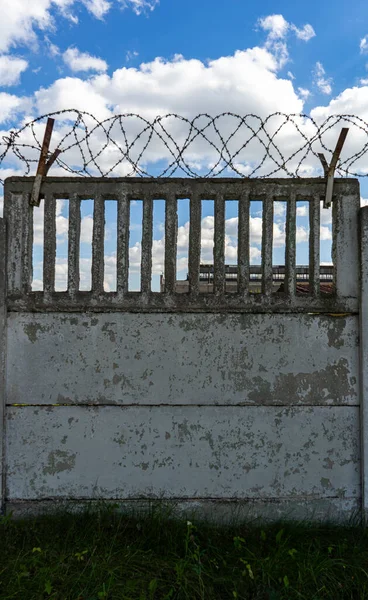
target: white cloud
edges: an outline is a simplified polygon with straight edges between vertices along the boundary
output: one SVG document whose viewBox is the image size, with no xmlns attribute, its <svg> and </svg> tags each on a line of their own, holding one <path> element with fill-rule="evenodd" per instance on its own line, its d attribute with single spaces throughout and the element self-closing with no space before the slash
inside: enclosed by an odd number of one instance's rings
<svg viewBox="0 0 368 600">
<path fill-rule="evenodd" d="M 364 36 L 360 41 L 360 52 L 363 54 L 368 52 L 368 36 Z"/>
<path fill-rule="evenodd" d="M 114 4 L 132 9 L 137 15 L 146 10 L 153 10 L 158 3 L 157 0 L 80 0 L 1 0 L 1 7 L 4 17 L 0 21 L 0 52 L 5 52 L 18 45 L 32 45 L 36 47 L 38 43 L 38 31 L 55 31 L 61 16 L 76 24 L 79 20 L 72 10 L 80 3 L 96 18 L 101 19 L 105 16 Z"/>
<path fill-rule="evenodd" d="M 137 68 L 119 68 L 110 75 L 100 74 L 84 80 L 74 76 L 56 80 L 50 87 L 39 89 L 35 94 L 35 114 L 42 114 L 71 107 L 91 113 L 101 120 L 120 113 L 136 113 L 149 120 L 165 114 L 176 113 L 191 118 L 200 113 L 216 115 L 224 110 L 223 98 L 226 97 L 226 110 L 238 114 L 256 114 L 263 118 L 274 112 L 301 113 L 303 108 L 303 99 L 294 89 L 291 80 L 278 77 L 278 63 L 271 51 L 256 47 L 207 62 L 177 56 L 170 61 L 158 58 L 149 63 L 143 63 Z M 205 131 L 209 142 L 199 135 L 185 152 L 185 160 L 196 169 L 216 163 L 218 156 L 211 143 L 220 148 L 222 142 L 212 126 Z M 249 174 L 265 148 L 254 139 L 246 148 L 234 157 L 234 162 L 242 173 Z M 145 167 L 150 170 L 148 163 L 163 159 L 172 160 L 169 150 L 155 133 L 144 155 Z M 300 146 L 300 135 L 291 124 L 283 127 L 277 138 L 278 146 L 285 139 L 291 156 Z M 189 132 L 189 126 L 182 121 L 171 118 L 163 122 L 179 145 L 185 141 Z M 121 160 L 121 152 L 111 143 L 97 158 L 103 172 Z M 252 134 L 252 130 L 245 125 L 231 139 L 229 146 L 231 152 L 236 152 Z M 145 126 L 138 119 L 126 118 L 123 122 L 129 140 L 133 141 Z M 228 137 L 238 124 L 234 118 L 224 117 L 217 123 L 223 136 Z M 75 148 L 64 154 L 63 158 L 69 165 L 81 165 L 81 157 Z M 131 148 L 130 157 L 138 157 L 147 140 L 146 132 Z M 55 125 L 53 138 L 56 144 L 69 127 L 61 120 Z M 103 146 L 103 132 L 96 131 L 89 140 L 96 152 Z M 110 134 L 123 148 L 125 143 L 117 123 Z M 124 176 L 131 171 L 130 165 L 126 163 L 113 171 L 116 176 Z M 280 117 L 274 117 L 268 124 L 267 129 L 272 133 L 280 124 Z M 208 124 L 208 118 L 204 117 L 195 124 L 200 127 Z M 257 121 L 249 119 L 249 126 L 258 128 Z M 270 166 L 268 159 L 263 165 L 264 173 Z M 267 144 L 267 138 L 260 132 L 263 142 Z M 40 138 L 44 128 L 40 124 Z"/>
<path fill-rule="evenodd" d="M 368 85 L 368 78 L 364 78 L 360 79 L 360 84 L 363 85 Z"/>
<path fill-rule="evenodd" d="M 295 80 L 295 77 L 291 71 L 289 71 L 288 70 L 287 75 L 291 80 Z"/>
<path fill-rule="evenodd" d="M 286 38 L 289 31 L 294 32 L 298 38 L 307 41 L 316 35 L 311 25 L 307 24 L 301 29 L 290 23 L 280 14 L 273 14 L 259 19 L 257 25 L 268 33 L 267 39 L 265 45 L 266 48 L 272 51 L 276 59 L 277 59 L 279 68 L 281 68 L 289 61 L 289 55 L 286 43 Z"/>
<path fill-rule="evenodd" d="M 274 202 L 274 216 L 277 217 L 284 217 L 286 214 L 286 202 L 279 201 L 275 201 L 277 202 Z"/>
<path fill-rule="evenodd" d="M 123 8 L 132 8 L 134 12 L 138 15 L 145 11 L 153 11 L 158 4 L 159 4 L 159 0 L 119 0 Z"/>
<path fill-rule="evenodd" d="M 304 99 L 302 100 L 306 100 L 310 97 L 311 93 L 309 90 L 304 88 L 298 87 L 298 91 L 299 95 Z"/>
<path fill-rule="evenodd" d="M 176 113 L 191 118 L 200 113 L 216 115 L 224 110 L 223 100 L 226 96 L 226 109 L 236 114 L 256 114 L 263 118 L 275 112 L 300 113 L 303 108 L 303 98 L 295 91 L 291 80 L 278 76 L 278 63 L 272 51 L 265 48 L 256 47 L 243 51 L 238 51 L 233 55 L 206 62 L 176 56 L 170 61 L 158 58 L 149 63 L 143 63 L 137 68 L 124 67 L 116 70 L 111 74 L 99 74 L 84 80 L 76 76 L 58 79 L 47 88 L 41 88 L 34 93 L 34 116 L 71 107 L 92 113 L 99 121 L 120 113 L 136 113 L 149 120 L 156 118 L 160 114 Z M 254 118 L 250 118 L 234 136 L 229 143 L 229 150 L 234 156 L 233 162 L 240 171 L 247 175 L 264 155 L 264 147 L 254 138 L 246 148 L 238 152 L 246 140 L 252 138 L 252 127 L 260 127 Z M 208 141 L 199 135 L 184 153 L 184 159 L 196 169 L 216 164 L 218 156 L 212 145 L 220 148 L 222 143 L 213 126 L 205 130 Z M 155 133 L 144 155 L 145 163 L 140 165 L 150 171 L 150 163 L 160 160 L 172 160 L 172 155 Z M 300 134 L 292 124 L 288 122 L 277 135 L 277 147 L 287 146 L 287 155 L 292 156 L 300 147 Z M 97 157 L 103 173 L 121 160 L 121 151 L 112 143 Z M 163 122 L 179 145 L 185 141 L 189 132 L 189 125 L 182 121 L 171 118 Z M 137 119 L 127 117 L 122 121 L 129 140 L 133 141 L 145 125 Z M 55 146 L 71 128 L 65 118 L 57 117 L 52 142 Z M 217 124 L 223 136 L 228 138 L 239 124 L 233 117 L 223 117 Z M 68 165 L 79 166 L 84 162 L 76 146 L 63 154 L 63 159 Z M 97 129 L 89 140 L 92 151 L 98 154 L 105 142 L 105 137 L 102 131 Z M 147 140 L 148 133 L 144 133 L 131 148 L 130 155 L 133 160 L 138 157 Z M 118 122 L 111 131 L 111 136 L 123 148 L 125 143 Z M 114 169 L 114 176 L 124 176 L 132 171 L 127 161 Z M 268 157 L 257 174 L 265 174 L 278 167 Z M 271 134 L 280 126 L 281 118 L 277 116 L 268 121 L 267 130 Z M 22 143 L 32 144 L 33 140 L 30 129 L 22 133 Z M 42 142 L 44 123 L 40 122 L 35 125 L 36 134 Z M 297 124 L 308 134 L 308 124 L 300 119 Z M 208 119 L 204 117 L 195 124 L 200 127 L 208 125 Z M 290 164 L 291 170 L 297 166 L 299 156 L 295 155 Z M 73 143 L 73 136 L 62 143 L 64 148 Z M 265 134 L 260 130 L 260 136 L 264 144 L 269 144 Z M 92 163 L 89 173 L 99 175 Z M 90 152 L 83 141 L 82 145 L 88 157 Z M 279 159 L 278 153 L 271 148 L 269 152 Z M 52 172 L 56 175 L 57 166 L 53 165 Z M 92 122 L 87 119 L 87 125 L 92 126 Z"/>
<path fill-rule="evenodd" d="M 45 36 L 44 40 L 48 47 L 48 51 L 51 57 L 55 57 L 59 55 L 60 55 L 60 51 L 59 47 L 55 44 L 52 43 L 48 37 L 49 36 Z"/>
<path fill-rule="evenodd" d="M 227 97 L 227 108 L 240 114 L 249 112 L 265 116 L 275 111 L 300 113 L 303 103 L 294 91 L 291 81 L 277 77 L 278 64 L 273 53 L 263 48 L 256 47 L 245 51 L 236 51 L 234 55 L 205 62 L 195 59 L 188 60 L 178 55 L 171 61 L 158 58 L 151 62 L 141 64 L 139 68 L 125 68 L 117 69 L 110 78 L 106 73 L 85 81 L 74 78 L 57 79 L 49 88 L 41 89 L 36 93 L 37 112 L 46 112 L 71 106 L 95 113 L 97 117 L 105 115 L 110 105 L 114 106 L 116 112 L 135 112 L 147 117 L 173 112 L 184 115 L 202 113 L 219 114 L 223 109 L 223 97 Z"/>
<path fill-rule="evenodd" d="M 323 208 L 321 210 L 320 217 L 320 221 L 322 226 L 331 225 L 332 223 L 332 208 L 327 209 Z"/>
<path fill-rule="evenodd" d="M 107 63 L 103 59 L 93 56 L 86 52 L 81 52 L 78 48 L 74 47 L 69 47 L 63 54 L 63 60 L 69 67 L 73 72 L 80 72 L 93 71 L 102 72 L 106 71 L 108 67 Z"/>
<path fill-rule="evenodd" d="M 91 244 L 92 242 L 93 228 L 93 217 L 92 215 L 88 215 L 84 217 L 83 217 L 81 221 L 80 238 L 81 243 L 86 243 Z"/>
<path fill-rule="evenodd" d="M 297 244 L 302 243 L 304 243 L 309 241 L 309 229 L 303 226 L 297 226 L 296 231 L 296 242 Z"/>
<path fill-rule="evenodd" d="M 268 39 L 273 40 L 285 38 L 289 28 L 289 24 L 281 14 L 275 14 L 262 18 L 260 18 L 258 22 L 259 26 L 265 31 L 268 32 Z"/>
<path fill-rule="evenodd" d="M 368 199 L 361 198 L 361 204 L 360 202 L 361 207 L 366 206 L 368 206 Z"/>
<path fill-rule="evenodd" d="M 289 24 L 281 14 L 276 15 L 270 15 L 264 18 L 259 19 L 258 24 L 264 31 L 268 32 L 265 48 L 273 54 L 277 62 L 278 68 L 282 68 L 289 60 L 289 56 L 287 46 L 285 40 L 289 28 Z"/>
<path fill-rule="evenodd" d="M 332 238 L 332 232 L 330 227 L 321 225 L 320 230 L 320 240 L 322 241 L 327 240 L 331 240 Z"/>
<path fill-rule="evenodd" d="M 315 77 L 314 82 L 322 93 L 328 95 L 332 94 L 332 89 L 331 85 L 332 81 L 332 78 L 326 78 L 326 73 L 321 62 L 317 62 L 315 67 L 314 76 Z"/>
<path fill-rule="evenodd" d="M 304 41 L 308 41 L 314 37 L 316 36 L 316 34 L 313 28 L 310 24 L 306 24 L 302 29 L 298 29 L 295 25 L 291 25 L 292 30 L 294 31 L 297 37 L 298 38 Z"/>
<path fill-rule="evenodd" d="M 9 94 L 4 92 L 0 92 L 0 124 L 7 121 L 19 114 L 19 112 L 25 111 L 30 105 L 30 103 L 28 99 Z"/>
<path fill-rule="evenodd" d="M 313 28 L 310 24 L 305 24 L 303 28 L 299 29 L 296 25 L 290 23 L 280 14 L 273 14 L 258 20 L 258 24 L 264 31 L 268 32 L 268 41 L 284 39 L 290 31 L 294 32 L 297 38 L 307 42 L 311 39 L 316 36 L 316 34 Z"/>
<path fill-rule="evenodd" d="M 28 63 L 26 60 L 12 56 L 6 55 L 2 55 L 0 58 L 0 86 L 10 86 L 18 84 L 20 79 L 20 75 L 28 68 Z"/>
<path fill-rule="evenodd" d="M 303 206 L 297 206 L 296 213 L 296 215 L 300 217 L 304 217 L 308 215 L 309 214 L 308 209 L 309 208 L 305 205 L 301 205 Z"/>
<path fill-rule="evenodd" d="M 361 118 L 368 121 L 368 87 L 354 87 L 345 89 L 343 92 L 331 100 L 327 106 L 323 106 L 315 107 L 311 112 L 312 118 L 316 118 L 319 122 L 326 119 L 331 115 L 348 114 L 356 115 Z M 354 128 L 354 136 L 359 148 L 361 141 L 361 132 L 357 129 Z M 347 140 L 344 145 L 344 149 L 347 143 L 351 143 L 351 136 L 348 136 Z M 366 138 L 366 134 L 364 134 L 364 139 Z"/>
<path fill-rule="evenodd" d="M 106 0 L 81 0 L 89 12 L 94 15 L 98 19 L 102 19 L 105 15 L 111 9 L 112 3 Z"/>
<path fill-rule="evenodd" d="M 336 125 L 330 130 L 326 129 L 323 135 L 324 144 L 330 148 L 334 148 L 342 127 L 349 127 L 349 132 L 341 153 L 341 161 L 347 161 L 344 166 L 349 168 L 350 172 L 364 175 L 368 174 L 367 156 L 365 152 L 361 155 L 360 153 L 365 146 L 367 138 L 367 132 L 361 120 L 368 122 L 368 86 L 358 86 L 345 89 L 341 94 L 331 99 L 327 105 L 323 106 L 318 106 L 311 110 L 311 116 L 320 126 L 327 119 L 332 116 L 339 115 L 356 115 L 351 120 L 337 119 Z M 356 161 L 352 165 L 347 159 L 357 154 L 359 155 Z M 329 162 L 331 154 L 325 156 Z"/>
<path fill-rule="evenodd" d="M 126 53 L 126 57 L 125 57 L 127 62 L 131 61 L 132 60 L 137 57 L 138 57 L 139 53 L 135 51 L 130 51 L 129 49 Z"/>
</svg>

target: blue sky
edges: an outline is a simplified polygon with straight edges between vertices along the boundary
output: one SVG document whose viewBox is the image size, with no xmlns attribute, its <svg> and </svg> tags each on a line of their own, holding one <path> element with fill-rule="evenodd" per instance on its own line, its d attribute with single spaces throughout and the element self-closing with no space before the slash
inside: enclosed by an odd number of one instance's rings
<svg viewBox="0 0 368 600">
<path fill-rule="evenodd" d="M 152 11 L 146 9 L 139 16 L 130 8 L 123 10 L 116 1 L 103 19 L 97 19 L 81 4 L 75 3 L 69 11 L 79 20 L 77 24 L 58 15 L 54 8 L 50 12 L 57 22 L 51 30 L 38 30 L 39 46 L 38 51 L 20 44 L 11 52 L 27 59 L 30 65 L 17 89 L 22 94 L 33 93 L 37 87 L 49 85 L 60 75 L 70 74 L 62 59 L 48 56 L 42 40 L 46 37 L 63 51 L 75 45 L 81 50 L 103 58 L 109 64 L 109 73 L 125 65 L 138 67 L 141 62 L 149 62 L 158 56 L 170 59 L 176 54 L 181 54 L 187 59 L 194 58 L 204 61 L 230 55 L 235 51 L 261 45 L 266 36 L 256 24 L 259 19 L 276 13 L 283 15 L 286 20 L 300 27 L 306 23 L 311 24 L 316 33 L 313 43 L 307 45 L 297 39 L 289 41 L 291 61 L 285 68 L 285 72 L 291 70 L 297 78 L 298 85 L 307 88 L 313 87 L 312 71 L 317 61 L 322 61 L 328 75 L 334 79 L 334 95 L 357 83 L 362 77 L 367 76 L 365 56 L 359 53 L 359 42 L 367 34 L 368 22 L 368 4 L 362 0 L 349 3 L 339 0 L 335 3 L 311 1 L 307 3 L 264 1 L 260 4 L 234 0 L 226 1 L 226 9 L 220 0 L 188 0 L 183 4 L 175 1 L 161 0 Z M 311 108 L 318 102 L 318 91 L 314 88 L 314 98 L 308 103 Z M 40 71 L 36 74 L 31 71 L 40 67 Z M 132 56 L 135 51 L 139 56 Z"/>
<path fill-rule="evenodd" d="M 247 3 L 243 1 L 191 0 L 181 3 L 169 0 L 0 0 L 3 16 L 0 25 L 0 124 L 1 136 L 43 113 L 69 108 L 90 111 L 100 119 L 122 112 L 135 112 L 151 120 L 155 115 L 175 112 L 192 119 L 200 111 L 214 115 L 227 111 L 243 114 L 256 113 L 263 117 L 275 111 L 310 114 L 319 122 L 332 115 L 349 113 L 368 121 L 368 4 L 360 0 L 353 2 L 277 2 Z M 108 203 L 106 215 L 106 286 L 114 290 L 116 204 Z M 67 202 L 59 202 L 57 278 L 60 289 L 65 285 L 68 211 Z M 139 280 L 141 202 L 132 206 L 131 253 L 131 287 L 136 290 Z M 85 289 L 89 286 L 91 219 L 93 203 L 85 201 L 83 205 L 81 257 L 85 260 L 81 275 Z M 163 225 L 164 203 L 157 200 L 155 204 L 154 249 L 154 289 L 157 289 L 163 258 Z M 179 201 L 179 277 L 186 277 L 186 250 L 188 227 L 188 207 L 186 201 Z M 236 234 L 237 202 L 227 204 L 227 262 L 236 262 Z M 213 204 L 203 203 L 203 260 L 211 261 L 213 228 Z M 298 212 L 298 262 L 306 262 L 308 223 L 305 206 L 300 204 Z M 42 249 L 42 206 L 36 218 L 34 260 L 36 287 L 41 285 Z M 285 214 L 281 205 L 276 211 L 274 261 L 279 264 L 285 259 L 283 242 Z M 252 204 L 252 260 L 259 263 L 260 249 L 259 229 L 261 222 L 258 203 Z M 321 261 L 330 262 L 330 214 L 324 211 L 322 217 Z M 353 155 L 366 141 L 366 134 L 351 129 L 346 151 Z M 12 156 L 0 166 L 0 177 L 21 173 L 23 166 Z M 153 173 L 164 158 L 157 143 L 148 154 L 145 166 Z M 197 165 L 203 158 L 206 167 L 213 164 L 214 156 L 197 147 L 189 158 Z M 296 147 L 297 139 L 287 135 L 278 142 L 282 147 Z M 329 146 L 334 146 L 341 124 L 326 135 Z M 320 174 L 318 163 L 306 161 L 310 174 Z M 368 197 L 368 185 L 361 179 L 362 198 Z M 364 159 L 358 166 L 360 173 L 366 169 Z M 108 156 L 102 166 L 109 168 Z M 174 130 L 180 138 L 184 130 Z M 254 161 L 262 159 L 255 151 Z M 63 173 L 55 166 L 53 174 Z M 70 155 L 70 161 L 77 161 L 78 157 Z M 241 168 L 246 168 L 246 156 Z"/>
</svg>

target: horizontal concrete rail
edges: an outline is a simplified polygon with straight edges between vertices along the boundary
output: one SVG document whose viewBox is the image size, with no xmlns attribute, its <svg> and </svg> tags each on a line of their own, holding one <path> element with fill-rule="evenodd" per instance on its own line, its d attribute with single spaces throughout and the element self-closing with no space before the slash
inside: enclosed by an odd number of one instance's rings
<svg viewBox="0 0 368 600">
<path fill-rule="evenodd" d="M 5 187 L 5 216 L 8 226 L 8 297 L 10 310 L 52 311 L 111 310 L 174 312 L 178 311 L 287 312 L 358 312 L 358 266 L 352 258 L 357 256 L 357 224 L 360 199 L 358 182 L 354 180 L 336 180 L 333 216 L 333 248 L 335 289 L 333 295 L 320 295 L 320 202 L 324 194 L 325 183 L 319 179 L 288 180 L 284 179 L 258 180 L 219 179 L 205 180 L 177 179 L 158 180 L 129 178 L 121 179 L 48 178 L 41 187 L 45 198 L 43 275 L 43 292 L 31 292 L 33 209 L 28 204 L 34 178 L 8 178 Z M 310 229 L 309 269 L 310 275 L 310 293 L 301 297 L 296 293 L 295 263 L 296 259 L 296 204 L 298 200 L 309 201 Z M 204 198 L 215 201 L 214 222 L 214 280 L 213 293 L 199 293 L 199 276 L 201 245 L 201 202 Z M 272 289 L 273 211 L 274 202 L 280 200 L 287 203 L 285 291 L 276 295 Z M 190 198 L 189 257 L 189 291 L 185 294 L 176 293 L 177 202 L 178 198 Z M 225 285 L 225 200 L 239 200 L 238 237 L 238 288 L 236 293 L 226 292 Z M 249 248 L 250 200 L 263 201 L 262 234 L 262 294 L 252 294 L 249 289 Z M 87 198 L 94 200 L 92 255 L 92 288 L 90 292 L 81 292 L 79 284 L 79 245 L 81 222 L 80 201 Z M 57 199 L 69 199 L 68 286 L 67 292 L 55 292 L 56 221 L 56 203 Z M 141 292 L 128 292 L 129 260 L 129 224 L 130 202 L 139 199 L 143 201 L 141 273 Z M 153 199 L 164 199 L 166 203 L 165 220 L 164 292 L 151 292 L 153 209 Z M 117 200 L 117 292 L 104 291 L 104 244 L 105 200 Z"/>
</svg>

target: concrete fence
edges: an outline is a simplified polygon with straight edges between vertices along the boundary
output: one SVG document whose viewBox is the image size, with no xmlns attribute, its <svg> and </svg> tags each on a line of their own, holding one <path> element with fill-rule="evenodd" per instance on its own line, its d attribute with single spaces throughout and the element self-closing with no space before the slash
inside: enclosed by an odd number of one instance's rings
<svg viewBox="0 0 368 600">
<path fill-rule="evenodd" d="M 28 203 L 34 178 L 11 178 L 6 181 L 4 219 L 0 221 L 0 359 L 2 430 L 2 507 L 10 511 L 42 510 L 58 501 L 110 500 L 141 504 L 152 498 L 166 498 L 187 509 L 228 517 L 233 505 L 243 516 L 275 519 L 280 517 L 347 520 L 356 510 L 364 516 L 368 507 L 366 491 L 368 377 L 364 366 L 368 364 L 368 256 L 368 208 L 360 209 L 359 182 L 349 179 L 335 181 L 333 208 L 333 243 L 334 293 L 321 294 L 319 274 L 320 256 L 320 204 L 325 192 L 324 180 L 155 179 L 104 179 L 48 178 L 41 188 L 45 198 L 44 227 L 43 291 L 32 291 L 33 210 Z M 201 199 L 215 200 L 213 293 L 202 293 L 199 288 Z M 176 293 L 177 199 L 190 198 L 189 293 Z M 283 293 L 274 293 L 272 283 L 273 207 L 276 199 L 287 202 L 285 284 Z M 262 200 L 262 293 L 253 294 L 249 288 L 249 201 Z M 80 291 L 79 279 L 80 202 L 86 198 L 94 200 L 91 291 Z M 296 201 L 309 202 L 309 293 L 296 293 Z M 58 197 L 69 201 L 68 286 L 65 292 L 55 291 L 56 228 L 55 209 Z M 227 293 L 225 286 L 225 201 L 239 201 L 237 292 Z M 165 199 L 165 240 L 164 291 L 151 292 L 153 199 Z M 143 200 L 141 292 L 128 291 L 130 202 Z M 104 291 L 104 200 L 117 201 L 116 293 Z"/>
</svg>

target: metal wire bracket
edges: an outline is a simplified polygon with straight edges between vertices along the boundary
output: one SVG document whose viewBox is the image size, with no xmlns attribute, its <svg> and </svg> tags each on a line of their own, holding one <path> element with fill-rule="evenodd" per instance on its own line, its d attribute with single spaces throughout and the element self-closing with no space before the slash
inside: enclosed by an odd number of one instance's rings
<svg viewBox="0 0 368 600">
<path fill-rule="evenodd" d="M 325 176 L 327 180 L 325 200 L 324 201 L 324 208 L 330 208 L 332 201 L 333 190 L 335 169 L 343 146 L 347 135 L 350 128 L 342 128 L 341 132 L 334 151 L 330 165 L 329 166 L 327 162 L 325 156 L 321 153 L 318 154 L 320 160 L 322 164 Z"/>
<path fill-rule="evenodd" d="M 36 206 L 40 206 L 40 193 L 43 177 L 46 176 L 50 168 L 61 152 L 60 148 L 53 152 L 48 161 L 47 160 L 52 133 L 55 120 L 51 118 L 48 118 L 45 131 L 43 142 L 42 144 L 40 157 L 30 200 L 30 205 Z"/>
</svg>

